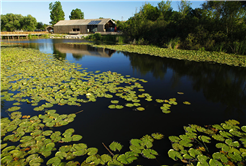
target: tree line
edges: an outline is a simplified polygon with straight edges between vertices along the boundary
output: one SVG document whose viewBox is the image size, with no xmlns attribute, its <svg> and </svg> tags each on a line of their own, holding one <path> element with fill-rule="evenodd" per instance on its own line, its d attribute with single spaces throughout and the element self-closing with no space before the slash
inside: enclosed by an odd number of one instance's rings
<svg viewBox="0 0 246 166">
<path fill-rule="evenodd" d="M 24 16 L 23 16 L 20 14 L 7 13 L 6 15 L 1 15 L 1 31 L 13 31 L 17 30 L 32 31 L 37 30 L 35 29 L 45 30 L 48 25 L 41 22 L 37 22 L 36 18 L 30 15 Z M 50 23 L 52 26 L 61 20 L 65 20 L 65 15 L 60 2 L 58 1 L 49 4 L 50 15 L 50 19 L 51 19 Z M 77 8 L 72 10 L 70 16 L 69 15 L 70 20 L 77 19 L 84 19 L 84 13 L 79 9 Z"/>
<path fill-rule="evenodd" d="M 203 3 L 201 8 L 192 9 L 190 1 L 182 0 L 178 6 L 180 11 L 173 11 L 170 0 L 159 2 L 157 6 L 155 7 L 148 3 L 142 6 L 141 9 L 125 22 L 117 21 L 117 26 L 123 33 L 127 37 L 128 41 L 132 41 L 132 43 L 141 44 L 154 44 L 162 47 L 201 50 L 230 52 L 228 53 L 246 54 L 246 1 L 207 1 Z"/>
<path fill-rule="evenodd" d="M 44 30 L 46 26 L 46 25 L 41 22 L 37 22 L 36 18 L 35 18 L 32 16 L 31 15 L 23 16 L 21 14 L 17 14 L 9 13 L 5 15 L 1 15 L 1 31 L 12 31 L 17 30 L 34 31 L 35 29 L 39 29 Z"/>
</svg>

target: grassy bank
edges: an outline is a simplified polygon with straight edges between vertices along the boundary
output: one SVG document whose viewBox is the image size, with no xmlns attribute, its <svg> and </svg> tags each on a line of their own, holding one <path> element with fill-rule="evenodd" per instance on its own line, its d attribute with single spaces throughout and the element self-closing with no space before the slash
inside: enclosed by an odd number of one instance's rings
<svg viewBox="0 0 246 166">
<path fill-rule="evenodd" d="M 95 47 L 98 47 L 112 49 L 120 51 L 124 51 L 129 52 L 143 54 L 150 54 L 148 55 L 163 57 L 176 59 L 193 61 L 200 62 L 209 62 L 223 64 L 234 66 L 246 67 L 246 56 L 242 55 L 238 55 L 225 53 L 221 52 L 217 52 L 190 50 L 184 50 L 176 49 L 162 48 L 154 46 L 146 45 L 106 45 L 98 44 L 100 45 L 89 43 L 68 43 L 71 44 L 89 44 Z"/>
</svg>

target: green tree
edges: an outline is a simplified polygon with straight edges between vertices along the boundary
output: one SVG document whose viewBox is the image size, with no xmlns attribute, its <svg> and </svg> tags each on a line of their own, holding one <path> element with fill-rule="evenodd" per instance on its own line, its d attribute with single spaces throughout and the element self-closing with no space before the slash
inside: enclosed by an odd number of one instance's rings
<svg viewBox="0 0 246 166">
<path fill-rule="evenodd" d="M 158 4 L 158 9 L 160 13 L 160 18 L 165 20 L 168 19 L 172 11 L 171 5 L 171 1 L 167 0 L 168 1 L 162 1 L 159 3 Z"/>
<path fill-rule="evenodd" d="M 76 8 L 77 9 L 73 9 L 71 12 L 70 17 L 69 15 L 70 20 L 77 19 L 84 19 L 84 14 L 80 9 Z"/>
<path fill-rule="evenodd" d="M 52 26 L 58 22 L 58 21 L 63 20 L 65 19 L 65 15 L 61 5 L 61 2 L 57 1 L 53 4 L 54 3 L 50 3 L 49 6 L 49 10 L 51 10 L 50 13 L 50 20 L 51 18 L 50 24 L 52 24 Z"/>
<path fill-rule="evenodd" d="M 18 14 L 9 13 L 5 15 L 1 15 L 1 30 L 4 31 L 10 31 L 19 30 L 23 27 L 21 25 L 22 15 Z"/>
<path fill-rule="evenodd" d="M 143 17 L 147 18 L 149 20 L 154 21 L 158 19 L 156 18 L 158 18 L 160 14 L 158 8 L 153 6 L 149 3 L 146 3 L 142 8 L 140 12 L 141 14 L 142 12 Z"/>
<path fill-rule="evenodd" d="M 24 16 L 21 21 L 22 29 L 25 30 L 34 31 L 35 30 L 37 25 L 37 21 L 36 18 L 35 18 L 30 15 L 26 15 L 28 16 Z"/>
<path fill-rule="evenodd" d="M 191 7 L 190 8 L 191 4 L 189 1 L 185 0 L 181 0 L 179 6 L 178 4 L 179 11 L 181 14 L 183 19 L 186 15 L 187 15 L 192 8 Z"/>
</svg>

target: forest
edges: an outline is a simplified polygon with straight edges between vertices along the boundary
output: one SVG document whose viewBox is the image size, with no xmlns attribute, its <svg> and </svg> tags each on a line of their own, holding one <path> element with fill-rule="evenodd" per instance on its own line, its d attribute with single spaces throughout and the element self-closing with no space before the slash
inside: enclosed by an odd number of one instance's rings
<svg viewBox="0 0 246 166">
<path fill-rule="evenodd" d="M 171 6 L 172 1 L 162 1 L 155 7 L 148 3 L 144 4 L 141 9 L 125 22 L 117 22 L 118 29 L 122 31 L 127 38 L 128 41 L 130 41 L 134 44 L 144 44 L 155 45 L 168 48 L 173 48 L 197 50 L 215 51 L 240 54 L 245 55 L 246 51 L 246 1 L 207 1 L 199 8 L 192 9 L 189 1 L 182 0 L 179 5 L 179 11 L 174 11 Z"/>
</svg>

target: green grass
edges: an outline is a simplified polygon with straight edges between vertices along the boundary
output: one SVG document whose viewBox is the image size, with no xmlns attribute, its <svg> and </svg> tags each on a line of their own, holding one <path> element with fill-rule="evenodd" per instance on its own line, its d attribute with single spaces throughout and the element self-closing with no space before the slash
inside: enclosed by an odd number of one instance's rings
<svg viewBox="0 0 246 166">
<path fill-rule="evenodd" d="M 161 57 L 177 59 L 184 60 L 200 62 L 209 62 L 223 64 L 234 66 L 246 67 L 246 56 L 242 55 L 228 54 L 229 53 L 217 52 L 213 51 L 213 52 L 208 51 L 186 50 L 174 49 L 162 48 L 154 46 L 146 45 L 97 45 L 90 43 L 68 43 L 71 44 L 89 44 L 95 47 L 98 47 L 112 49 L 120 51 L 124 51 L 133 53 L 146 54 L 153 56 L 157 56 Z"/>
</svg>

